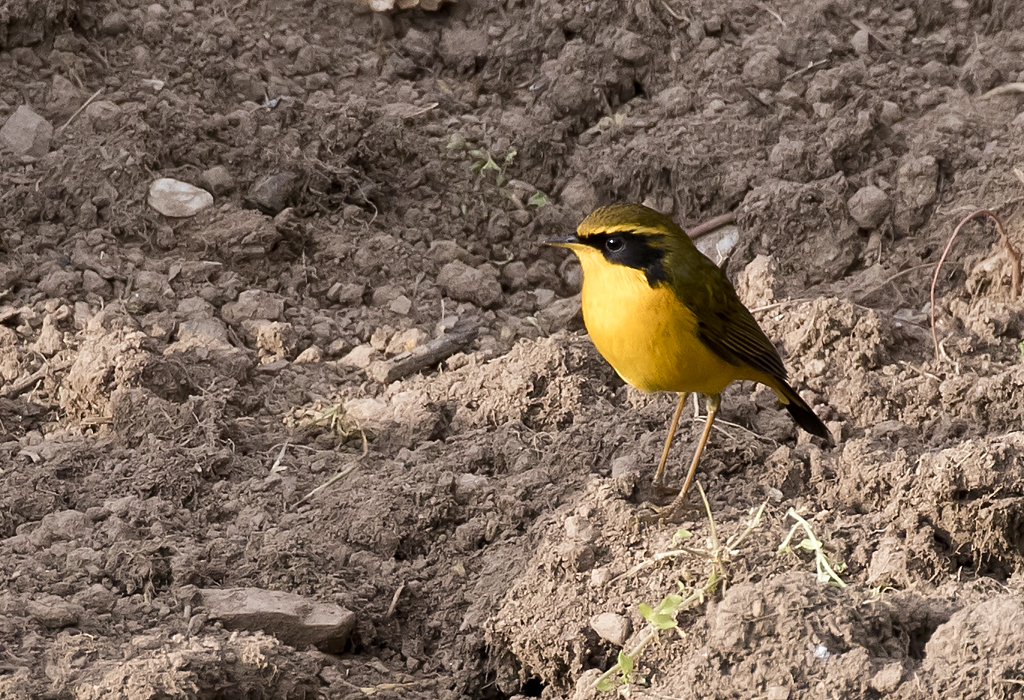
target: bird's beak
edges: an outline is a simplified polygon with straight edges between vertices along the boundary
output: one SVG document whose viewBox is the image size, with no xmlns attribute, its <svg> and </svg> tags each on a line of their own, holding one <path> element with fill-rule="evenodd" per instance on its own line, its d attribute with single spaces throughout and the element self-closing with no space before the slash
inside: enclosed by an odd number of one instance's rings
<svg viewBox="0 0 1024 700">
<path fill-rule="evenodd" d="M 577 236 L 573 235 L 568 237 L 551 239 L 544 241 L 543 244 L 546 245 L 560 247 L 570 247 L 574 244 L 578 244 L 579 240 Z"/>
</svg>

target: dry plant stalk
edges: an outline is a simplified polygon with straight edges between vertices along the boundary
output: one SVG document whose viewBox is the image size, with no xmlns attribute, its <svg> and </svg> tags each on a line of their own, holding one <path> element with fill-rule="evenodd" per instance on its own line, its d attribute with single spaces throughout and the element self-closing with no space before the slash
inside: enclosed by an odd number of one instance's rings
<svg viewBox="0 0 1024 700">
<path fill-rule="evenodd" d="M 941 257 L 936 266 L 930 290 L 930 315 L 931 333 L 935 349 L 936 359 L 941 359 L 941 352 L 936 330 L 935 319 L 935 291 L 941 268 L 961 228 L 968 222 L 974 219 L 987 216 L 994 221 L 1002 243 L 1011 261 L 1011 299 L 1015 300 L 1019 297 L 1021 274 L 1021 254 L 1011 242 L 1006 234 L 1004 225 L 999 216 L 990 210 L 978 210 L 961 220 L 950 237 Z"/>
</svg>

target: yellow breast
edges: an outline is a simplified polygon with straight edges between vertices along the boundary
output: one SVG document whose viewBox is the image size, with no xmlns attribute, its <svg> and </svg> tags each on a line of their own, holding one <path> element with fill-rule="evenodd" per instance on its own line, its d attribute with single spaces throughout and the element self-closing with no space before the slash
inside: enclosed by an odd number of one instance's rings
<svg viewBox="0 0 1024 700">
<path fill-rule="evenodd" d="M 626 382 L 644 391 L 694 391 L 706 394 L 718 394 L 731 382 L 742 377 L 748 372 L 726 362 L 710 351 L 696 336 L 696 318 L 666 285 L 651 288 L 642 270 L 607 263 L 595 249 L 580 246 L 577 250 L 584 273 L 582 308 L 586 327 L 597 349 Z"/>
</svg>

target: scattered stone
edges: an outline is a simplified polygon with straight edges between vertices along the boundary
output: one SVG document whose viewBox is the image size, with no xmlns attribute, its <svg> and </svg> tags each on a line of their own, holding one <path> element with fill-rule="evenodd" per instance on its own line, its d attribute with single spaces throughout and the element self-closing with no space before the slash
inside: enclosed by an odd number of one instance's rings
<svg viewBox="0 0 1024 700">
<path fill-rule="evenodd" d="M 755 54 L 746 62 L 743 68 L 743 77 L 745 81 L 757 88 L 772 90 L 778 90 L 781 86 L 781 69 L 778 59 L 778 50 L 774 51 L 762 51 Z"/>
<path fill-rule="evenodd" d="M 62 334 L 56 329 L 53 318 L 50 314 L 44 317 L 43 324 L 38 337 L 33 346 L 34 349 L 45 357 L 51 357 L 59 352 L 63 347 Z"/>
<path fill-rule="evenodd" d="M 616 646 L 623 646 L 629 638 L 632 632 L 632 624 L 629 618 L 614 613 L 606 612 L 593 616 L 590 620 L 590 626 L 602 639 Z"/>
<path fill-rule="evenodd" d="M 613 41 L 612 50 L 615 57 L 625 62 L 635 64 L 643 62 L 649 56 L 649 48 L 650 44 L 649 40 L 637 34 L 627 30 L 621 30 Z"/>
<path fill-rule="evenodd" d="M 128 31 L 130 27 L 127 17 L 119 11 L 115 11 L 105 15 L 101 21 L 100 30 L 101 34 L 108 36 L 117 36 Z"/>
<path fill-rule="evenodd" d="M 83 271 L 83 290 L 88 294 L 96 294 L 105 298 L 109 298 L 113 292 L 112 286 L 96 272 L 91 269 L 87 269 Z"/>
<path fill-rule="evenodd" d="M 295 364 L 313 364 L 321 362 L 323 358 L 323 351 L 317 345 L 312 345 L 301 352 L 294 360 Z"/>
<path fill-rule="evenodd" d="M 879 119 L 885 126 L 890 126 L 902 120 L 902 111 L 897 103 L 889 101 L 883 101 Z"/>
<path fill-rule="evenodd" d="M 673 86 L 660 91 L 654 98 L 654 102 L 660 106 L 670 114 L 676 116 L 683 114 L 691 110 L 693 105 L 693 97 L 691 91 L 684 86 Z"/>
<path fill-rule="evenodd" d="M 370 306 L 379 307 L 389 304 L 400 296 L 400 291 L 394 286 L 385 284 L 374 289 L 371 295 Z"/>
<path fill-rule="evenodd" d="M 488 491 L 494 489 L 491 485 L 491 479 L 485 475 L 470 473 L 462 473 L 457 476 L 455 487 L 455 496 L 460 502 L 465 503 L 473 497 L 477 497 Z"/>
<path fill-rule="evenodd" d="M 573 515 L 566 518 L 565 525 L 566 534 L 569 539 L 585 542 L 592 542 L 598 536 L 591 522 L 585 517 Z"/>
<path fill-rule="evenodd" d="M 232 588 L 228 589 L 201 589 L 200 593 L 210 619 L 218 619 L 226 629 L 261 630 L 300 650 L 311 645 L 324 648 L 328 651 L 341 651 L 356 622 L 356 614 L 337 605 L 322 603 L 296 594 L 253 588 Z"/>
<path fill-rule="evenodd" d="M 583 217 L 597 207 L 597 198 L 596 191 L 588 176 L 576 175 L 566 184 L 561 193 L 560 198 L 562 204 Z"/>
<path fill-rule="evenodd" d="M 75 113 L 88 97 L 87 93 L 76 86 L 69 80 L 58 73 L 54 73 L 51 83 L 49 98 L 47 102 L 47 112 L 58 121 L 65 120 Z"/>
<path fill-rule="evenodd" d="M 613 578 L 612 572 L 606 567 L 600 567 L 592 570 L 591 575 L 591 586 L 597 588 L 601 588 L 610 583 Z"/>
<path fill-rule="evenodd" d="M 431 258 L 439 264 L 443 265 L 455 260 L 459 260 L 467 264 L 475 264 L 480 262 L 478 257 L 474 256 L 462 247 L 455 241 L 443 239 L 431 242 L 428 253 Z"/>
<path fill-rule="evenodd" d="M 634 452 L 617 457 L 612 460 L 611 471 L 611 478 L 618 479 L 631 475 L 636 475 L 640 473 L 642 469 L 637 456 Z"/>
<path fill-rule="evenodd" d="M 262 356 L 276 360 L 290 358 L 294 353 L 299 338 L 291 323 L 275 321 L 257 321 L 249 330 L 255 335 L 257 348 Z"/>
<path fill-rule="evenodd" d="M 95 583 L 88 587 L 78 592 L 72 597 L 71 604 L 82 606 L 84 610 L 88 610 L 100 614 L 112 612 L 117 602 L 117 596 L 100 583 Z"/>
<path fill-rule="evenodd" d="M 900 234 L 906 234 L 918 228 L 924 223 L 927 209 L 937 199 L 938 173 L 938 165 L 934 157 L 929 155 L 905 157 L 897 172 L 897 190 L 894 221 L 896 229 Z"/>
<path fill-rule="evenodd" d="M 870 49 L 870 32 L 866 29 L 860 29 L 855 33 L 851 39 L 851 45 L 855 52 L 860 55 L 865 55 L 869 53 Z"/>
<path fill-rule="evenodd" d="M 426 342 L 429 338 L 426 332 L 418 328 L 411 328 L 404 331 L 397 333 L 391 338 L 386 347 L 385 352 L 388 355 L 399 355 L 399 354 L 412 351 Z"/>
<path fill-rule="evenodd" d="M 286 172 L 266 176 L 256 181 L 249 190 L 245 198 L 246 204 L 256 208 L 272 217 L 285 209 L 294 195 L 297 178 L 295 174 Z"/>
<path fill-rule="evenodd" d="M 737 279 L 737 291 L 744 304 L 749 308 L 754 308 L 768 305 L 775 302 L 775 295 L 778 284 L 777 274 L 778 266 L 773 256 L 758 255 L 746 266 Z"/>
<path fill-rule="evenodd" d="M 389 339 L 395 334 L 395 329 L 386 325 L 381 327 L 376 328 L 371 335 L 369 342 L 372 347 L 379 352 L 383 352 L 387 346 Z"/>
<path fill-rule="evenodd" d="M 490 308 L 496 306 L 501 302 L 502 294 L 501 286 L 496 275 L 489 274 L 478 268 L 472 268 L 458 260 L 451 262 L 444 266 L 438 275 L 437 282 L 448 296 L 457 301 L 463 301 L 472 303 L 482 308 Z"/>
<path fill-rule="evenodd" d="M 528 286 L 529 282 L 527 278 L 527 269 L 525 263 L 521 261 L 515 261 L 505 265 L 502 269 L 502 278 L 507 286 L 514 291 L 522 289 Z"/>
<path fill-rule="evenodd" d="M 848 209 L 851 216 L 862 229 L 875 229 L 884 221 L 891 209 L 891 203 L 887 195 L 879 188 L 872 186 L 867 186 L 858 190 L 848 201 Z"/>
<path fill-rule="evenodd" d="M 44 516 L 37 527 L 29 534 L 29 540 L 35 547 L 43 549 L 58 541 L 69 541 L 89 534 L 92 529 L 92 524 L 85 514 L 76 510 L 65 510 L 54 513 L 50 513 Z"/>
<path fill-rule="evenodd" d="M 807 146 L 802 140 L 790 139 L 785 136 L 780 136 L 779 142 L 773 148 L 769 156 L 769 164 L 772 174 L 781 178 L 802 182 L 806 182 L 809 178 L 809 170 L 807 166 Z"/>
<path fill-rule="evenodd" d="M 371 345 L 364 344 L 354 348 L 338 361 L 342 365 L 353 367 L 364 370 L 368 368 L 378 352 Z"/>
<path fill-rule="evenodd" d="M 112 131 L 117 128 L 122 111 L 120 106 L 112 102 L 104 100 L 98 100 L 88 105 L 84 112 L 86 118 L 94 131 L 100 133 L 104 133 Z"/>
<path fill-rule="evenodd" d="M 408 315 L 412 309 L 412 301 L 404 295 L 400 295 L 390 303 L 389 308 L 395 313 L 402 315 Z"/>
<path fill-rule="evenodd" d="M 45 156 L 49 151 L 53 130 L 52 124 L 25 105 L 20 105 L 0 129 L 0 140 L 16 154 L 37 158 Z"/>
<path fill-rule="evenodd" d="M 284 310 L 284 299 L 278 295 L 257 289 L 242 291 L 235 302 L 229 302 L 222 307 L 221 312 L 223 319 L 230 323 L 238 323 L 244 320 L 278 320 L 282 317 Z"/>
<path fill-rule="evenodd" d="M 896 690 L 902 682 L 904 671 L 902 664 L 898 662 L 892 662 L 887 664 L 872 677 L 869 682 L 869 686 L 884 696 L 888 695 Z"/>
<path fill-rule="evenodd" d="M 235 181 L 229 170 L 226 167 L 218 165 L 204 171 L 198 176 L 198 185 L 216 197 L 220 197 L 229 193 L 235 189 Z"/>
<path fill-rule="evenodd" d="M 193 216 L 213 204 L 213 197 L 209 192 L 190 184 L 170 178 L 162 178 L 153 182 L 149 190 L 148 202 L 150 207 L 165 216 L 176 218 L 184 218 Z"/>
<path fill-rule="evenodd" d="M 49 297 L 61 299 L 66 298 L 75 292 L 82 281 L 83 277 L 82 273 L 76 272 L 71 270 L 57 269 L 51 272 L 42 279 L 38 285 L 38 289 Z"/>
<path fill-rule="evenodd" d="M 535 298 L 536 304 L 538 308 L 542 309 L 550 305 L 555 299 L 555 291 L 548 289 L 540 288 L 534 290 L 532 293 Z"/>
<path fill-rule="evenodd" d="M 439 53 L 444 63 L 457 69 L 470 69 L 476 64 L 477 60 L 486 57 L 489 41 L 486 31 L 456 27 L 446 27 L 442 30 L 439 46 Z"/>
<path fill-rule="evenodd" d="M 553 333 L 559 330 L 579 328 L 582 324 L 582 315 L 580 294 L 555 300 L 536 314 L 536 319 L 542 330 L 547 333 Z"/>
<path fill-rule="evenodd" d="M 26 605 L 26 612 L 40 624 L 49 629 L 57 629 L 72 626 L 77 624 L 85 612 L 83 607 L 55 595 L 48 595 L 39 600 L 29 601 Z"/>
<path fill-rule="evenodd" d="M 789 700 L 791 693 L 791 689 L 787 686 L 781 686 L 773 685 L 768 687 L 767 692 L 767 700 Z"/>
<path fill-rule="evenodd" d="M 359 283 L 348 283 L 343 285 L 338 289 L 335 300 L 340 304 L 349 306 L 361 303 L 366 290 L 366 285 Z"/>
</svg>

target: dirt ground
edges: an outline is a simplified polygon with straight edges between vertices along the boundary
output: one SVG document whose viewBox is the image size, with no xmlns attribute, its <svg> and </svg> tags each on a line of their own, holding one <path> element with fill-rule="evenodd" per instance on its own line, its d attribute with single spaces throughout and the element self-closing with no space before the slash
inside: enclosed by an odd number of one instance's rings
<svg viewBox="0 0 1024 700">
<path fill-rule="evenodd" d="M 928 295 L 936 265 L 960 219 L 982 207 L 998 213 L 1019 248 L 1024 186 L 1024 7 L 1013 0 L 636 0 L 629 3 L 477 0 L 379 14 L 350 1 L 0 0 L 0 120 L 27 104 L 54 128 L 46 154 L 0 153 L 0 698 L 593 698 L 1003 698 L 1024 696 L 1024 304 L 1012 296 L 1010 259 L 990 222 L 965 224 L 936 280 L 934 347 Z M 642 200 L 689 226 L 733 210 L 738 224 L 715 235 L 732 279 L 784 357 L 794 383 L 839 439 L 831 451 L 800 433 L 764 387 L 733 385 L 699 472 L 715 528 L 698 500 L 683 526 L 652 523 L 650 505 L 668 502 L 650 484 L 675 397 L 644 395 L 622 384 L 589 343 L 578 314 L 579 267 L 569 255 L 539 242 L 568 233 L 597 204 Z M 289 645 L 259 630 L 230 630 L 206 608 L 201 590 L 230 586 L 288 592 L 355 612 L 357 624 L 342 650 Z M 164 218 L 146 201 L 155 179 L 173 178 L 211 190 L 215 203 L 189 218 Z M 410 350 L 459 336 L 444 362 L 411 374 L 393 371 Z M 679 481 L 703 421 L 684 421 L 668 477 Z M 594 685 L 628 651 L 634 668 Z M 659 607 L 654 633 L 639 606 Z M 796 519 L 808 524 L 780 551 Z"/>
</svg>

